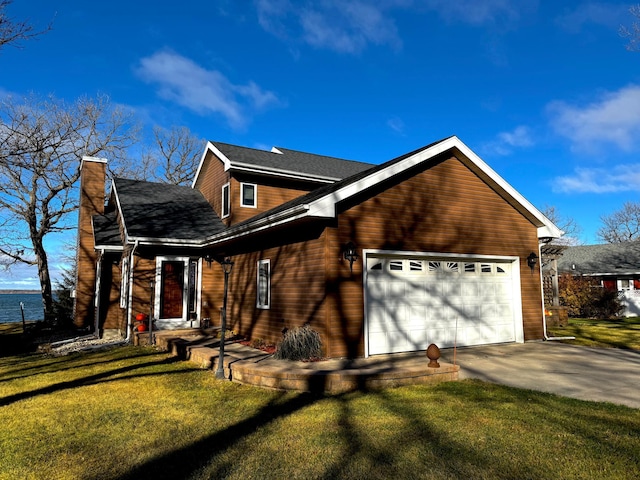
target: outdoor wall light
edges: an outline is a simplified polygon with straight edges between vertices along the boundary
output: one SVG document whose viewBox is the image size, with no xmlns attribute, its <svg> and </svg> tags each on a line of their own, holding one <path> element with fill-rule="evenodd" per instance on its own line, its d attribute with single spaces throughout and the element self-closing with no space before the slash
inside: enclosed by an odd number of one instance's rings
<svg viewBox="0 0 640 480">
<path fill-rule="evenodd" d="M 538 256 L 533 252 L 531 252 L 527 258 L 527 263 L 533 273 L 533 271 L 538 261 Z"/>
<path fill-rule="evenodd" d="M 206 262 L 208 267 L 210 268 L 214 259 L 212 255 L 208 253 L 207 254 L 203 256 L 203 260 Z"/>
<path fill-rule="evenodd" d="M 356 245 L 351 241 L 345 245 L 343 249 L 343 256 L 345 260 L 349 261 L 351 273 L 353 270 L 353 264 L 359 257 L 357 253 Z"/>
</svg>

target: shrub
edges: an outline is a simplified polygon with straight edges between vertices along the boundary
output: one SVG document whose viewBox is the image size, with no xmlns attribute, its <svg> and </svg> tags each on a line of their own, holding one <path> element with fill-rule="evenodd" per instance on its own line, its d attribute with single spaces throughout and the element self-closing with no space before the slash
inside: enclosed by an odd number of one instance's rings
<svg viewBox="0 0 640 480">
<path fill-rule="evenodd" d="M 287 330 L 284 334 L 283 339 L 278 345 L 273 357 L 277 359 L 301 361 L 302 360 L 310 360 L 322 357 L 322 344 L 319 333 L 312 329 L 308 324 Z"/>
<path fill-rule="evenodd" d="M 601 285 L 599 281 L 590 277 L 578 277 L 568 274 L 564 274 L 559 277 L 559 289 L 560 303 L 568 308 L 568 315 L 574 317 L 608 318 L 617 317 L 624 308 L 620 301 L 617 291 L 604 289 Z"/>
</svg>

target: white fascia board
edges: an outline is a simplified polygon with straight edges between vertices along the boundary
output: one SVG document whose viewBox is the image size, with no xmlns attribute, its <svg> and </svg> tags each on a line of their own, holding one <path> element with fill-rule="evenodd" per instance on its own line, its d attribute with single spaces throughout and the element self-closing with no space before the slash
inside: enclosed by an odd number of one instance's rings
<svg viewBox="0 0 640 480">
<path fill-rule="evenodd" d="M 470 149 L 455 135 L 432 146 L 418 152 L 390 166 L 327 195 L 315 201 L 310 204 L 309 215 L 321 217 L 335 217 L 335 204 L 361 191 L 384 181 L 400 173 L 449 150 L 458 150 L 464 158 L 460 159 L 494 189 L 501 190 L 508 201 L 523 214 L 527 213 L 529 217 L 538 221 L 538 238 L 547 237 L 558 238 L 563 233 L 547 218 Z"/>
<path fill-rule="evenodd" d="M 486 178 L 484 180 L 506 193 L 512 199 L 511 204 L 522 213 L 527 213 L 538 221 L 538 238 L 546 237 L 559 238 L 563 232 L 555 225 L 541 212 L 500 176 L 457 137 L 450 138 L 455 144 L 454 146 L 473 164 L 467 166 L 474 166 L 482 172 Z"/>
<path fill-rule="evenodd" d="M 97 250 L 111 252 L 119 252 L 123 251 L 123 247 L 121 246 L 101 245 L 95 245 L 94 249 Z"/>
<path fill-rule="evenodd" d="M 201 172 L 204 163 L 207 156 L 207 153 L 211 152 L 219 158 L 223 163 L 224 167 L 224 171 L 226 171 L 230 168 L 231 164 L 230 160 L 215 146 L 212 142 L 208 141 L 205 148 L 200 160 L 194 179 L 192 183 L 192 188 L 195 188 Z"/>
<path fill-rule="evenodd" d="M 111 191 L 116 201 L 116 205 L 118 213 L 118 215 L 121 220 L 123 228 L 124 234 L 124 243 L 134 243 L 130 242 L 130 238 L 127 229 L 126 223 L 123 215 L 122 210 L 117 191 L 115 180 L 112 180 L 112 187 Z"/>
<path fill-rule="evenodd" d="M 199 247 L 203 245 L 203 241 L 197 240 L 172 239 L 170 238 L 160 239 L 152 237 L 127 237 L 127 243 L 133 244 L 137 242 L 139 245 L 173 247 L 183 247 L 187 246 L 194 247 Z"/>
</svg>

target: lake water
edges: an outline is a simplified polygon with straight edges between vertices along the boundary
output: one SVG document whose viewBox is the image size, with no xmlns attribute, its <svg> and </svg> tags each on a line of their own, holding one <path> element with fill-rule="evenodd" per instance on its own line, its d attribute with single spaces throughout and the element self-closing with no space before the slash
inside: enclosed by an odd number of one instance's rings
<svg viewBox="0 0 640 480">
<path fill-rule="evenodd" d="M 34 294 L 0 294 L 0 323 L 21 322 L 22 318 L 20 303 L 24 303 L 24 312 L 25 320 L 43 320 L 44 314 L 41 294 L 38 293 Z"/>
</svg>

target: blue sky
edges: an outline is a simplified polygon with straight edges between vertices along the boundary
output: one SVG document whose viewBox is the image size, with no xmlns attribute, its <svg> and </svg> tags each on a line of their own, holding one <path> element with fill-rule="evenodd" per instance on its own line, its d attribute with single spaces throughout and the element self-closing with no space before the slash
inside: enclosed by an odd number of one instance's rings
<svg viewBox="0 0 640 480">
<path fill-rule="evenodd" d="M 42 28 L 52 22 L 52 31 L 17 48 L 7 47 L 0 51 L 0 95 L 24 96 L 32 92 L 72 100 L 82 95 L 108 94 L 113 102 L 133 109 L 149 131 L 154 124 L 166 127 L 184 125 L 203 138 L 259 148 L 282 147 L 374 163 L 385 161 L 449 135 L 456 135 L 537 207 L 555 206 L 561 215 L 573 217 L 582 228 L 581 242 L 594 244 L 601 217 L 620 208 L 625 201 L 637 201 L 640 181 L 640 52 L 628 52 L 617 29 L 633 22 L 628 3 L 615 1 L 405 0 L 319 0 L 119 1 L 106 2 L 29 0 L 13 0 L 8 13 Z M 0 288 L 37 287 L 35 272 L 17 269 L 11 274 L 0 271 Z"/>
</svg>

